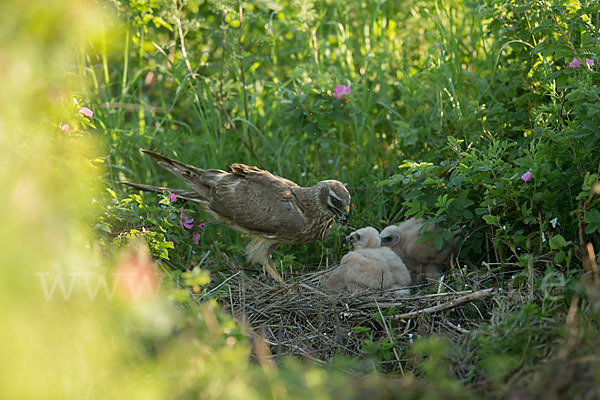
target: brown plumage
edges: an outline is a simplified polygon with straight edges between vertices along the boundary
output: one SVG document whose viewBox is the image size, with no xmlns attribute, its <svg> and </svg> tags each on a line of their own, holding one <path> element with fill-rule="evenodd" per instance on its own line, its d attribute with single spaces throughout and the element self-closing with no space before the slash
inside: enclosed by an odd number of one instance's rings
<svg viewBox="0 0 600 400">
<path fill-rule="evenodd" d="M 366 289 L 384 290 L 408 287 L 411 282 L 411 276 L 401 259 L 388 247 L 380 247 L 380 234 L 374 227 L 368 227 L 357 230 L 345 238 L 350 242 L 351 251 L 346 254 L 342 259 L 339 267 L 332 271 L 326 278 L 324 282 L 327 289 L 331 291 L 347 290 L 351 292 Z"/>
<path fill-rule="evenodd" d="M 389 247 L 403 260 L 411 274 L 415 283 L 424 282 L 428 280 L 436 280 L 440 278 L 442 270 L 455 246 L 456 239 L 453 235 L 450 240 L 444 242 L 441 249 L 438 251 L 432 239 L 423 240 L 420 232 L 425 222 L 421 219 L 410 218 L 399 225 L 392 225 L 385 228 L 381 233 L 381 245 Z M 430 224 L 426 229 L 428 231 L 433 231 L 437 228 Z"/>
<path fill-rule="evenodd" d="M 342 183 L 334 180 L 322 181 L 311 187 L 302 187 L 289 180 L 273 175 L 267 171 L 237 163 L 229 165 L 229 172 L 213 169 L 204 170 L 147 150 L 140 150 L 158 160 L 158 165 L 184 180 L 192 190 L 175 189 L 128 182 L 123 183 L 138 189 L 154 191 L 167 191 L 177 194 L 182 198 L 200 204 L 202 208 L 219 222 L 251 237 L 246 249 L 247 259 L 251 262 L 260 263 L 273 278 L 282 283 L 282 278 L 274 267 L 271 257 L 272 248 L 279 244 L 301 244 L 326 238 L 330 233 L 336 215 L 343 224 L 347 223 L 350 213 L 350 195 Z"/>
</svg>

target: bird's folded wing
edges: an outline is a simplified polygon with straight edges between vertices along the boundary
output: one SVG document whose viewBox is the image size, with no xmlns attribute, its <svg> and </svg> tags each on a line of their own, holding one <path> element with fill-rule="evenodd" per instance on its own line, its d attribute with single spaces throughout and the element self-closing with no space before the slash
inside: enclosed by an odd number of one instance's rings
<svg viewBox="0 0 600 400">
<path fill-rule="evenodd" d="M 231 219 L 244 228 L 266 235 L 292 241 L 304 230 L 305 224 L 304 211 L 299 208 L 293 189 L 299 187 L 295 183 L 275 176 L 266 171 L 240 164 L 234 164 L 231 168 L 233 173 L 223 175 L 209 183 L 212 188 L 212 193 L 209 203 L 209 207 L 216 212 Z"/>
</svg>

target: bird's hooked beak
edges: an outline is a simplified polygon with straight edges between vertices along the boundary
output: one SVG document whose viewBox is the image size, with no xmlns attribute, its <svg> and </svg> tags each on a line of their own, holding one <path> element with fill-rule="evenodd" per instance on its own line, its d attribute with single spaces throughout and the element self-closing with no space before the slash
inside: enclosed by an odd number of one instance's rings
<svg viewBox="0 0 600 400">
<path fill-rule="evenodd" d="M 347 226 L 350 216 L 350 208 L 347 204 L 344 209 L 343 211 L 335 209 L 335 213 L 336 213 L 338 217 L 340 222 L 343 226 Z M 345 239 L 348 240 L 348 237 Z"/>
<path fill-rule="evenodd" d="M 354 248 L 354 236 L 355 235 L 351 234 L 347 236 L 346 236 L 343 242 L 345 243 L 349 243 L 350 250 L 352 251 Z"/>
</svg>

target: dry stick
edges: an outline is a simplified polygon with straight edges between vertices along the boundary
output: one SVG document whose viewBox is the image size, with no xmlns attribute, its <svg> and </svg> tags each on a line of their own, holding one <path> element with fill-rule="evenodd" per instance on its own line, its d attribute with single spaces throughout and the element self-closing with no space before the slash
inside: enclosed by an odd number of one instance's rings
<svg viewBox="0 0 600 400">
<path fill-rule="evenodd" d="M 579 300 L 579 296 L 575 295 L 572 299 L 567 316 L 566 320 L 567 330 L 567 341 L 566 346 L 561 349 L 557 357 L 562 360 L 566 359 L 575 345 L 576 342 L 577 328 L 575 324 L 575 318 L 578 308 Z"/>
<path fill-rule="evenodd" d="M 214 288 L 208 292 L 198 301 L 199 303 L 201 302 L 208 296 L 216 291 L 230 280 L 239 275 L 241 271 L 238 271 L 233 275 L 224 280 L 224 281 Z"/>
<path fill-rule="evenodd" d="M 588 261 L 592 271 L 594 279 L 594 282 L 598 290 L 600 290 L 600 278 L 598 266 L 596 259 L 594 248 L 591 242 L 590 241 L 587 245 Z"/>
<path fill-rule="evenodd" d="M 445 303 L 430 307 L 424 309 L 392 316 L 392 319 L 397 320 L 413 318 L 421 314 L 428 314 L 448 309 L 453 308 L 466 303 L 486 298 L 496 294 L 495 288 L 489 288 L 472 293 L 458 298 Z"/>
<path fill-rule="evenodd" d="M 175 17 L 178 29 L 178 33 L 180 38 L 180 43 L 183 57 L 185 61 L 186 66 L 192 78 L 195 79 L 195 74 L 192 70 L 191 65 L 189 61 L 185 47 L 183 33 L 182 29 L 181 20 L 179 17 L 179 11 L 177 3 L 177 0 L 174 0 L 175 13 Z"/>
<path fill-rule="evenodd" d="M 247 93 L 245 81 L 244 64 L 243 50 L 242 43 L 243 19 L 243 9 L 241 1 L 239 4 L 239 30 L 238 47 L 240 63 L 240 73 L 241 83 L 243 94 L 243 101 L 245 117 L 246 121 L 250 122 L 247 101 Z M 247 129 L 248 141 L 247 147 L 250 152 L 255 159 L 261 164 L 263 164 L 255 152 L 252 137 L 249 129 Z"/>
<path fill-rule="evenodd" d="M 444 321 L 447 325 L 463 334 L 469 333 L 470 331 L 459 326 L 449 321 Z"/>
<path fill-rule="evenodd" d="M 430 294 L 426 295 L 409 297 L 402 297 L 401 301 L 386 303 L 382 303 L 383 306 L 388 307 L 394 307 L 406 305 L 407 301 L 421 300 L 438 297 L 450 296 L 465 295 L 469 294 L 474 293 L 474 290 L 468 290 L 466 291 L 450 292 Z M 350 304 L 353 307 L 357 307 L 370 304 L 374 302 L 374 299 L 364 301 Z"/>
<path fill-rule="evenodd" d="M 578 215 L 578 234 L 580 254 L 583 257 L 585 257 L 584 250 L 585 242 L 584 233 L 585 229 L 584 214 L 584 210 L 585 204 L 583 198 L 578 201 L 577 217 Z"/>
</svg>

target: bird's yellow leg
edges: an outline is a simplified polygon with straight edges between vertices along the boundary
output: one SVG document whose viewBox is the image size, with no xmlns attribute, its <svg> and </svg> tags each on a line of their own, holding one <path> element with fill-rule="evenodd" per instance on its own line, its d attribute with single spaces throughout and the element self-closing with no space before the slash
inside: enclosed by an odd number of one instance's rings
<svg viewBox="0 0 600 400">
<path fill-rule="evenodd" d="M 269 275 L 278 282 L 283 283 L 284 283 L 284 281 L 281 276 L 276 269 L 272 259 L 269 258 L 268 262 L 264 263 L 263 266 L 263 274 L 265 271 L 269 273 Z"/>
</svg>

